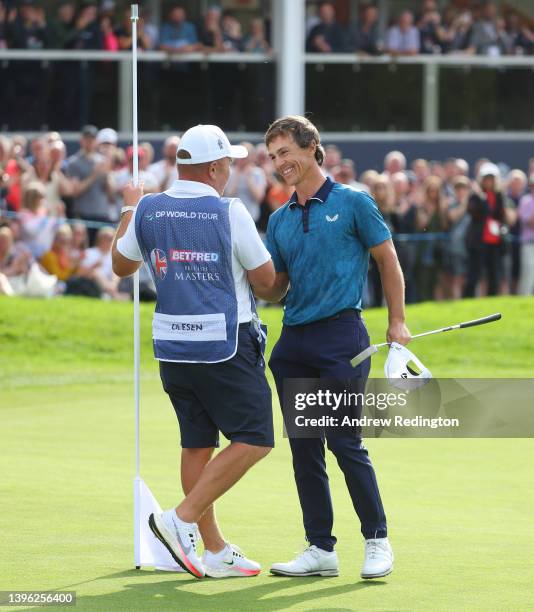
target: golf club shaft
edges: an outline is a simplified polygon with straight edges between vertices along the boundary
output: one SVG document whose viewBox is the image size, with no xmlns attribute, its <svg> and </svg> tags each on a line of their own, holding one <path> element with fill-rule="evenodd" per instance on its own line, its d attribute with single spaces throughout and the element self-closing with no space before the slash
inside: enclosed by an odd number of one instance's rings
<svg viewBox="0 0 534 612">
<path fill-rule="evenodd" d="M 501 313 L 496 313 L 485 317 L 481 318 L 442 328 L 418 334 L 411 337 L 411 340 L 418 338 L 448 331 L 481 325 L 501 319 Z M 368 357 L 361 359 L 361 356 L 365 353 L 369 352 L 369 348 L 367 348 L 350 361 L 355 368 L 362 361 Z M 370 345 L 377 349 L 390 344 L 388 341 L 380 344 Z M 371 352 L 372 355 L 376 350 Z"/>
</svg>

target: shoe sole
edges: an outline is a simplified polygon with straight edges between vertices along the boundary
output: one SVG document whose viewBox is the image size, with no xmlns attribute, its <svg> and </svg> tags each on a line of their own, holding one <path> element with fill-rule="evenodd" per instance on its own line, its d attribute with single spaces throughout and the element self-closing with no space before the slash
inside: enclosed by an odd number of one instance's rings
<svg viewBox="0 0 534 612">
<path fill-rule="evenodd" d="M 361 578 L 366 580 L 371 579 L 384 577 L 392 573 L 393 572 L 393 568 L 392 566 L 389 570 L 383 573 L 378 574 L 368 575 L 361 574 Z"/>
<path fill-rule="evenodd" d="M 206 570 L 206 577 L 215 579 L 228 578 L 241 578 L 254 577 L 258 575 L 262 570 L 247 570 L 247 574 L 240 571 L 236 572 L 228 573 L 224 570 L 216 571 L 218 570 Z"/>
<path fill-rule="evenodd" d="M 154 514 L 150 514 L 148 521 L 149 526 L 151 530 L 155 536 L 165 547 L 171 555 L 175 561 L 179 564 L 182 569 L 196 578 L 200 579 L 204 577 L 204 575 L 199 573 L 194 572 L 199 570 L 189 568 L 184 560 L 177 554 L 161 532 L 156 523 L 155 519 Z"/>
<path fill-rule="evenodd" d="M 290 577 L 305 577 L 312 576 L 331 577 L 335 577 L 339 576 L 339 570 L 323 570 L 311 572 L 297 573 L 291 572 L 287 572 L 283 570 L 273 569 L 271 567 L 270 572 L 271 574 L 276 575 Z"/>
</svg>

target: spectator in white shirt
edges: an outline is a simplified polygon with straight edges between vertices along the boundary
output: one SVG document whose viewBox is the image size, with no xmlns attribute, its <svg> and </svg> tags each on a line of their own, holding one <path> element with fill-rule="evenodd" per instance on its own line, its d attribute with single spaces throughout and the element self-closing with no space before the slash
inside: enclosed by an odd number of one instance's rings
<svg viewBox="0 0 534 612">
<path fill-rule="evenodd" d="M 245 142 L 240 143 L 248 149 L 248 157 L 241 159 L 236 159 L 231 169 L 231 173 L 230 178 L 225 190 L 225 196 L 240 198 L 255 222 L 259 221 L 261 210 L 261 204 L 265 197 L 267 186 L 267 179 L 263 170 L 256 165 L 256 155 L 254 146 L 250 143 Z"/>
<path fill-rule="evenodd" d="M 169 189 L 177 178 L 176 163 L 176 155 L 180 141 L 179 136 L 170 136 L 165 140 L 162 151 L 163 157 L 161 160 L 150 165 L 148 169 L 156 179 L 158 183 L 158 191 L 164 191 Z"/>
<path fill-rule="evenodd" d="M 414 19 L 411 11 L 403 11 L 398 18 L 398 24 L 391 27 L 387 30 L 386 45 L 386 49 L 389 54 L 397 56 L 415 55 L 419 53 L 420 49 L 420 34 L 418 29 L 413 25 Z"/>
</svg>

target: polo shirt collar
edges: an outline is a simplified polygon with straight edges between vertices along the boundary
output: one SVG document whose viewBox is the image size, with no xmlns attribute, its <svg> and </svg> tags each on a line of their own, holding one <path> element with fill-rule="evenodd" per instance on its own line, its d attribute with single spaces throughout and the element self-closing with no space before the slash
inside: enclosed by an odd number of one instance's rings
<svg viewBox="0 0 534 612">
<path fill-rule="evenodd" d="M 309 201 L 317 201 L 322 204 L 325 202 L 328 196 L 334 185 L 334 182 L 329 178 L 331 177 L 326 177 L 326 180 L 315 194 L 315 195 L 310 198 Z M 288 203 L 289 208 L 293 208 L 299 204 L 296 190 L 292 195 Z"/>
<path fill-rule="evenodd" d="M 220 198 L 220 194 L 211 186 L 207 184 L 195 181 L 183 180 L 178 179 L 173 182 L 170 188 L 164 192 L 165 194 L 175 198 L 190 198 L 210 196 Z"/>
</svg>

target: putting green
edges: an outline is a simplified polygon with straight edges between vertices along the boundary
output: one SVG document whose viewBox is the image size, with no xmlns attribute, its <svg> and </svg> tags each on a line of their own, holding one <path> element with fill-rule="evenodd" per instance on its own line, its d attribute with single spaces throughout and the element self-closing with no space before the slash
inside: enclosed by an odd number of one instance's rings
<svg viewBox="0 0 534 612">
<path fill-rule="evenodd" d="M 77 609 L 98 610 L 338 610 L 532 610 L 534 534 L 528 523 L 534 501 L 530 461 L 534 448 L 533 440 L 369 440 L 367 444 L 378 474 L 397 563 L 393 574 L 382 580 L 361 582 L 359 575 L 363 549 L 359 529 L 341 473 L 331 455 L 329 460 L 341 576 L 328 579 L 271 578 L 265 570 L 258 578 L 214 581 L 147 570 L 133 571 L 132 485 L 134 458 L 131 371 L 131 306 L 83 300 L 28 301 L 0 299 L 0 497 L 3 505 L 0 515 L 0 590 L 60 589 L 77 591 Z M 501 311 L 504 319 L 495 325 L 420 340 L 411 347 L 436 376 L 532 376 L 532 334 L 534 300 L 510 298 L 415 306 L 408 311 L 412 333 Z M 218 516 L 227 537 L 265 567 L 274 561 L 288 560 L 304 543 L 287 442 L 283 438 L 276 404 L 277 448 L 218 503 Z M 179 439 L 174 414 L 160 387 L 156 365 L 150 356 L 150 305 L 143 311 L 142 475 L 164 508 L 179 501 Z M 375 343 L 382 340 L 385 312 L 377 310 L 366 315 Z M 277 338 L 281 311 L 268 308 L 263 314 L 271 327 L 271 338 Z M 381 357 L 377 358 L 373 371 L 379 374 Z"/>
</svg>

